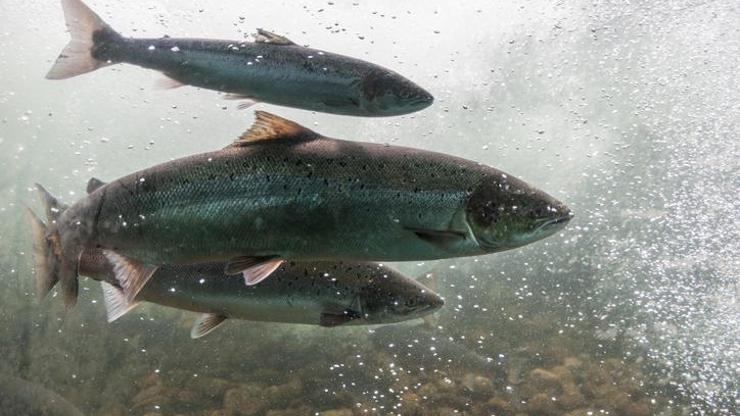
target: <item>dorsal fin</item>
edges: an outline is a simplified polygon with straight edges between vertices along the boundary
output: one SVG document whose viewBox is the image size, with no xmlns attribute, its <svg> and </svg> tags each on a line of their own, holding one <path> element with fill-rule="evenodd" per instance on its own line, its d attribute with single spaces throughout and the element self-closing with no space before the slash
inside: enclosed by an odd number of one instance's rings
<svg viewBox="0 0 740 416">
<path fill-rule="evenodd" d="M 295 43 L 287 38 L 283 36 L 273 33 L 263 29 L 257 29 L 257 34 L 254 35 L 255 41 L 257 43 L 268 43 L 278 45 L 295 45 Z"/>
<path fill-rule="evenodd" d="M 255 111 L 256 118 L 250 129 L 241 135 L 233 144 L 233 146 L 243 146 L 255 141 L 283 139 L 314 139 L 320 135 L 294 122 L 264 111 Z"/>
<path fill-rule="evenodd" d="M 97 189 L 104 185 L 106 185 L 106 183 L 99 179 L 94 177 L 91 177 L 87 183 L 86 192 L 89 194 L 93 192 Z"/>
</svg>

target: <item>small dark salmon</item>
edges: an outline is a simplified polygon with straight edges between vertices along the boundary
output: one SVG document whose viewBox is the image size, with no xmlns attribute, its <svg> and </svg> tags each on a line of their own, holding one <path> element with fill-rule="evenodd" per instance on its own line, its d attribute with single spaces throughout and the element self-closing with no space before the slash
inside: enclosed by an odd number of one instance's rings
<svg viewBox="0 0 740 416">
<path fill-rule="evenodd" d="M 134 307 L 139 300 L 202 313 L 191 333 L 193 339 L 205 335 L 227 319 L 233 319 L 319 325 L 329 327 L 344 325 L 365 325 L 393 323 L 422 317 L 439 309 L 445 303 L 438 295 L 423 285 L 384 265 L 362 262 L 285 262 L 272 274 L 271 278 L 255 286 L 245 286 L 241 280 L 224 274 L 224 263 L 206 263 L 191 265 L 168 265 L 160 267 L 136 297 L 135 302 L 128 302 L 119 286 L 113 267 L 101 251 L 93 250 L 84 253 L 80 261 L 80 274 L 102 281 L 109 321 L 113 321 Z"/>
<path fill-rule="evenodd" d="M 329 113 L 362 116 L 394 116 L 418 111 L 432 104 L 433 98 L 428 92 L 402 76 L 388 69 L 362 60 L 297 45 L 286 38 L 260 29 L 255 42 L 178 38 L 140 39 L 124 38 L 112 29 L 80 0 L 62 0 L 66 23 L 72 38 L 47 75 L 48 79 L 64 79 L 117 63 L 128 63 L 163 72 L 170 80 L 169 87 L 189 85 L 228 93 L 229 98 L 268 103 Z"/>
<path fill-rule="evenodd" d="M 417 149 L 332 139 L 322 136 L 295 123 L 264 112 L 258 112 L 254 126 L 229 147 L 164 163 L 132 174 L 93 189 L 90 194 L 59 214 L 39 244 L 51 243 L 52 272 L 58 272 L 69 301 L 73 300 L 78 258 L 85 249 L 103 248 L 115 265 L 123 286 L 132 297 L 161 264 L 188 264 L 210 261 L 228 261 L 226 273 L 243 275 L 251 285 L 265 278 L 285 260 L 402 261 L 471 256 L 511 249 L 542 239 L 561 229 L 572 217 L 566 205 L 508 174 L 473 161 Z"/>
</svg>

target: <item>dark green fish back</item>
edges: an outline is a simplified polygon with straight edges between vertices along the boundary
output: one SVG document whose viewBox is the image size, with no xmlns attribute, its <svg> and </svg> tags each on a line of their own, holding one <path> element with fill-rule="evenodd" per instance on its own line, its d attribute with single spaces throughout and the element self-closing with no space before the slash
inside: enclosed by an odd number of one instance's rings
<svg viewBox="0 0 740 416">
<path fill-rule="evenodd" d="M 291 258 L 344 255 L 361 259 L 394 254 L 384 248 L 383 228 L 397 234 L 403 227 L 444 229 L 455 212 L 463 208 L 467 196 L 490 171 L 472 162 L 448 156 L 418 150 L 321 138 L 303 141 L 275 140 L 185 158 L 144 170 L 115 181 L 91 194 L 98 238 L 103 246 L 123 251 L 140 250 L 148 251 L 155 246 L 174 253 L 166 260 L 207 259 L 211 255 L 285 255 Z M 135 256 L 156 263 L 164 260 L 136 251 Z M 398 259 L 421 254 L 400 252 Z M 371 231 L 380 236 L 378 242 L 369 237 Z M 285 252 L 275 253 L 275 247 L 285 247 Z M 366 254 L 367 249 L 383 252 Z M 426 257 L 438 255 L 430 252 Z"/>
</svg>

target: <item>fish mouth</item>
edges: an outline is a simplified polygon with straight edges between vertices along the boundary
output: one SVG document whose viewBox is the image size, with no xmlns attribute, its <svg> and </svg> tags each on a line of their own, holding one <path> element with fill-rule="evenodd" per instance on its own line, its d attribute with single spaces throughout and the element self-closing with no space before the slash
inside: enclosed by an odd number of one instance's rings
<svg viewBox="0 0 740 416">
<path fill-rule="evenodd" d="M 417 97 L 413 100 L 413 105 L 417 106 L 420 108 L 425 108 L 432 105 L 434 101 L 434 97 L 429 93 L 423 90 L 422 91 L 424 92 L 419 93 Z"/>
<path fill-rule="evenodd" d="M 444 306 L 445 303 L 444 298 L 440 297 L 442 296 L 437 295 L 434 300 L 434 301 L 429 304 L 426 309 L 427 310 L 431 311 L 439 309 Z"/>
<path fill-rule="evenodd" d="M 556 218 L 549 219 L 537 228 L 541 230 L 555 230 L 563 228 L 574 216 L 573 212 L 569 211 L 566 214 Z"/>
<path fill-rule="evenodd" d="M 416 314 L 420 316 L 426 315 L 435 311 L 441 308 L 445 304 L 444 299 L 440 296 L 435 294 L 435 296 L 428 298 L 427 302 L 422 306 L 415 311 Z"/>
<path fill-rule="evenodd" d="M 566 216 L 556 218 L 550 221 L 548 224 L 552 225 L 559 224 L 564 224 L 570 221 L 574 215 L 570 213 Z"/>
</svg>

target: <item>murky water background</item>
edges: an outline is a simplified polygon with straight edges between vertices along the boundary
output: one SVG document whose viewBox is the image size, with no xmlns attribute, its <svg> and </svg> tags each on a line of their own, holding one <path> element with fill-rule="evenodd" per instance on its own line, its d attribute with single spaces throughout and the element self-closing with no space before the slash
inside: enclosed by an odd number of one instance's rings
<svg viewBox="0 0 740 416">
<path fill-rule="evenodd" d="M 187 337 L 194 315 L 154 306 L 138 309 L 113 324 L 106 324 L 99 285 L 85 280 L 78 307 L 65 316 L 58 298 L 35 303 L 28 231 L 22 216 L 22 203 L 38 207 L 32 184 L 38 181 L 69 203 L 82 195 L 89 176 L 111 179 L 164 160 L 223 147 L 250 125 L 252 115 L 214 93 L 190 88 L 154 91 L 155 73 L 123 64 L 59 83 L 42 78 L 67 39 L 58 3 L 8 0 L 0 8 L 0 275 L 0 373 L 36 382 L 60 394 L 88 415 L 322 415 L 387 414 L 420 415 L 633 415 L 736 414 L 740 373 L 738 292 L 740 184 L 740 7 L 734 1 L 572 2 L 314 2 L 160 1 L 89 3 L 106 20 L 127 36 L 173 35 L 240 39 L 261 26 L 311 46 L 355 56 L 395 69 L 431 91 L 437 99 L 430 109 L 405 117 L 365 120 L 261 105 L 330 136 L 419 147 L 477 160 L 515 174 L 566 202 L 578 215 L 561 234 L 518 250 L 476 258 L 399 264 L 400 270 L 422 278 L 448 301 L 432 322 L 367 328 L 323 328 L 234 321 L 196 342 Z"/>
</svg>

